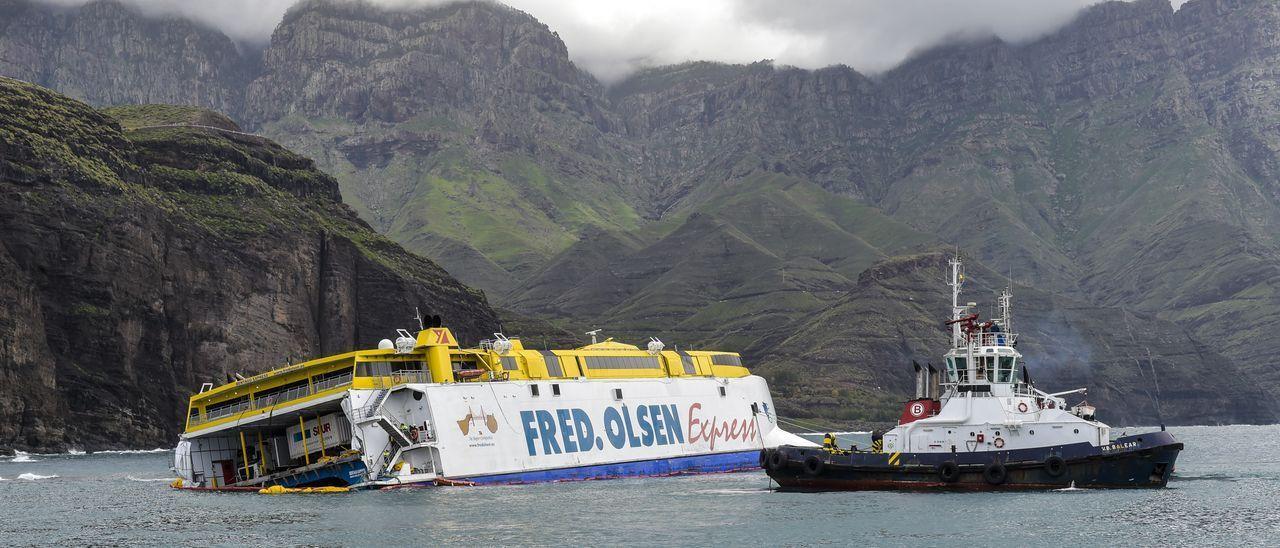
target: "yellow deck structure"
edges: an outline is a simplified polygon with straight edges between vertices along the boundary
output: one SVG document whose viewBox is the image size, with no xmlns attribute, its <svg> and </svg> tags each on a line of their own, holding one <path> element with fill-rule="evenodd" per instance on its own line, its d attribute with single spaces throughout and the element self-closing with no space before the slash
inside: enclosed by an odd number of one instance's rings
<svg viewBox="0 0 1280 548">
<path fill-rule="evenodd" d="M 750 375 L 736 352 L 649 350 L 609 340 L 569 350 L 528 350 L 516 339 L 502 339 L 498 342 L 486 341 L 476 348 L 461 348 L 448 328 L 434 327 L 420 331 L 410 347 L 353 351 L 275 369 L 217 387 L 208 387 L 190 398 L 186 434 L 195 435 L 223 424 L 254 419 L 282 408 L 337 396 L 349 389 L 379 389 L 407 383 L 475 383 L 523 380 L 652 378 L 702 376 L 734 378 Z"/>
</svg>

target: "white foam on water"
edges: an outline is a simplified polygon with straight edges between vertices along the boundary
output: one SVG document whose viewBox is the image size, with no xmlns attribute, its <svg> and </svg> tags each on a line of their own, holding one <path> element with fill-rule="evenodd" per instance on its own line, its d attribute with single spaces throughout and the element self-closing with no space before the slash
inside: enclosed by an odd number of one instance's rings
<svg viewBox="0 0 1280 548">
<path fill-rule="evenodd" d="M 34 481 L 46 479 L 58 478 L 58 475 L 42 475 L 30 473 L 23 473 L 17 477 L 17 479 L 30 481 Z"/>
<path fill-rule="evenodd" d="M 1087 489 L 1077 488 L 1075 484 L 1073 480 L 1067 488 L 1057 489 L 1054 491 L 1061 492 L 1085 491 Z"/>
<path fill-rule="evenodd" d="M 73 456 L 87 455 L 85 454 L 87 453 L 83 450 L 77 449 L 70 449 L 67 454 Z"/>
<path fill-rule="evenodd" d="M 694 491 L 694 493 L 700 494 L 721 495 L 751 495 L 771 492 L 770 490 L 761 488 L 762 489 L 740 489 L 727 488 L 723 489 L 707 489 Z"/>
<path fill-rule="evenodd" d="M 143 482 L 170 482 L 175 478 L 138 478 L 130 475 L 125 478 L 130 481 Z"/>
<path fill-rule="evenodd" d="M 30 454 L 22 451 L 15 451 L 15 455 L 12 457 L 11 462 L 18 463 L 24 463 L 39 462 L 39 459 L 33 459 Z"/>
<path fill-rule="evenodd" d="M 112 450 L 96 451 L 92 453 L 96 455 L 111 454 L 151 454 L 171 451 L 171 449 L 163 448 L 155 448 L 157 449 L 145 450 Z"/>
</svg>

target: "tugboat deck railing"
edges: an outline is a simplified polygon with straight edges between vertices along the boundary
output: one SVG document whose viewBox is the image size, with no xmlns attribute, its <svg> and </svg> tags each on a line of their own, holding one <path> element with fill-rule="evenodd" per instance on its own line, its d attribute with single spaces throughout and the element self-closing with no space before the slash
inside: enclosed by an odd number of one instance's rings
<svg viewBox="0 0 1280 548">
<path fill-rule="evenodd" d="M 970 334 L 966 339 L 966 343 L 956 348 L 983 347 L 1014 347 L 1018 338 L 1018 334 L 1014 333 L 998 332 L 996 333 L 988 332 Z"/>
</svg>

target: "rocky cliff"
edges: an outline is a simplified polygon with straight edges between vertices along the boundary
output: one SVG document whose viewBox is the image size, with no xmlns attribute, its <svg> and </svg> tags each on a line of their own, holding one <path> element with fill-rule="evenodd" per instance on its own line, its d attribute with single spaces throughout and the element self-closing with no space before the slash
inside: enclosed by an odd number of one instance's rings
<svg viewBox="0 0 1280 548">
<path fill-rule="evenodd" d="M 156 96 L 241 114 L 249 126 L 312 158 L 336 179 L 343 198 L 372 226 L 518 311 L 538 313 L 565 327 L 603 326 L 629 336 L 660 334 L 678 342 L 743 347 L 773 375 L 804 353 L 795 344 L 773 348 L 759 342 L 815 332 L 813 319 L 906 314 L 882 295 L 929 303 L 938 290 L 913 281 L 897 292 L 878 292 L 862 278 L 876 264 L 902 264 L 946 246 L 963 251 L 971 265 L 1012 278 L 1040 315 L 1059 315 L 1082 340 L 1055 329 L 1041 330 L 1046 360 L 1063 351 L 1089 371 L 1042 381 L 1115 386 L 1108 402 L 1129 421 L 1155 420 L 1144 399 L 1121 389 L 1136 371 L 1118 366 L 1142 345 L 1190 383 L 1226 366 L 1265 390 L 1253 404 L 1179 387 L 1170 409 L 1231 403 L 1251 410 L 1204 413 L 1205 420 L 1275 421 L 1280 369 L 1271 366 L 1280 297 L 1280 135 L 1277 130 L 1280 9 L 1270 0 L 1190 0 L 1175 12 L 1166 0 L 1101 3 L 1083 11 L 1073 23 L 1029 43 L 972 40 L 931 48 L 888 72 L 870 77 L 847 67 L 804 70 L 761 62 L 743 66 L 696 62 L 644 71 L 607 89 L 574 66 L 557 35 L 530 15 L 485 1 L 397 10 L 361 2 L 309 0 L 294 6 L 262 53 L 245 52 L 206 28 L 159 24 L 108 1 L 62 12 L 21 0 L 0 0 L 0 72 L 47 84 L 97 104 L 149 102 Z M 849 340 L 843 351 L 876 359 L 828 362 L 847 392 L 914 351 L 935 355 L 936 349 L 904 342 L 888 352 L 874 338 Z M 836 398 L 847 416 L 883 414 L 906 386 L 886 377 L 884 400 Z M 905 317 L 897 341 L 934 340 L 938 326 Z M 813 403 L 813 386 L 788 391 L 796 405 Z M 56 70 L 37 51 L 66 51 Z M 1133 333 L 1123 353 L 1114 352 L 1116 333 Z M 93 17 L 115 22 L 106 30 L 84 28 Z M 105 67 L 125 76 L 107 82 Z M 150 82 L 129 75 L 160 73 Z"/>
<path fill-rule="evenodd" d="M 499 321 L 481 294 L 458 283 L 436 265 L 411 254 L 374 232 L 340 201 L 337 182 L 315 168 L 312 162 L 260 137 L 225 131 L 151 126 L 180 121 L 213 123 L 238 130 L 227 118 L 189 107 L 141 106 L 101 111 L 36 86 L 0 77 L 0 253 L 0 390 L 0 447 L 41 451 L 166 446 L 173 441 L 185 412 L 186 396 L 203 382 L 221 382 L 230 372 L 248 373 L 318 355 L 371 346 L 401 327 L 411 327 L 415 307 L 444 316 L 461 337 L 473 340 L 496 329 Z"/>
<path fill-rule="evenodd" d="M 255 54 L 243 50 L 218 31 L 178 18 L 149 18 L 117 2 L 96 0 L 74 9 L 63 9 L 27 0 L 0 0 L 0 75 L 35 83 L 96 105 L 135 103 L 185 104 L 202 106 L 237 116 L 244 101 L 243 91 L 255 72 Z"/>
</svg>

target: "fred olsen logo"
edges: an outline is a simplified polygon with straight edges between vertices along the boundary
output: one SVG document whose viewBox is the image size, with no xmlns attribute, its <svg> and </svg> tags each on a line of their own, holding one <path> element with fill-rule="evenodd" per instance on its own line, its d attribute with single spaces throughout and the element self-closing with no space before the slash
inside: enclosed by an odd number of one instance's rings
<svg viewBox="0 0 1280 548">
<path fill-rule="evenodd" d="M 456 421 L 459 428 L 463 435 L 484 435 L 483 430 L 487 430 L 488 434 L 493 434 L 497 432 L 499 425 L 496 416 L 486 413 L 482 407 L 479 413 L 469 409 L 466 416 Z"/>
<path fill-rule="evenodd" d="M 550 410 L 526 410 L 520 412 L 528 456 L 595 451 L 603 450 L 607 445 L 615 450 L 679 444 L 706 444 L 707 448 L 714 451 L 719 443 L 744 443 L 759 436 L 754 421 L 746 418 L 722 419 L 715 416 L 706 416 L 701 403 L 692 403 L 683 417 L 676 404 L 610 406 L 605 408 L 600 422 L 595 422 L 585 409 L 577 408 L 565 408 Z"/>
</svg>

